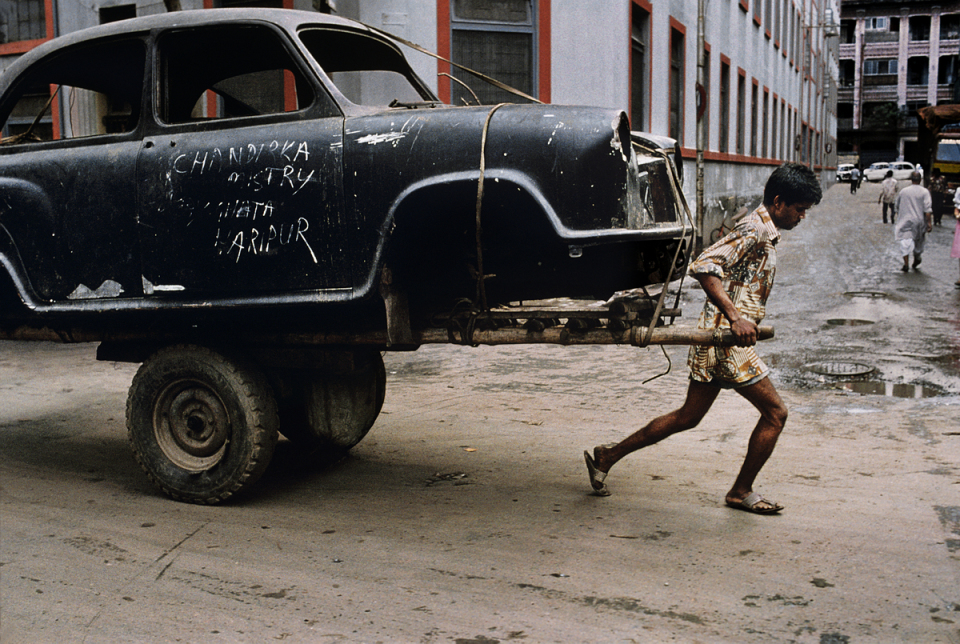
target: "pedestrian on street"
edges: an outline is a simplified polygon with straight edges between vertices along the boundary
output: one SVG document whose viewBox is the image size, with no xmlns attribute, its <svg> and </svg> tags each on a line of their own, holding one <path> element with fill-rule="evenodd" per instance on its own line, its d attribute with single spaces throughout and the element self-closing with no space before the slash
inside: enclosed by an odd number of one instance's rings
<svg viewBox="0 0 960 644">
<path fill-rule="evenodd" d="M 933 212 L 933 225 L 940 226 L 944 211 L 948 208 L 949 200 L 947 192 L 947 183 L 945 177 L 943 177 L 939 168 L 934 168 L 930 174 L 929 189 L 931 193 Z"/>
<path fill-rule="evenodd" d="M 956 225 L 954 238 L 952 246 L 951 255 L 952 258 L 960 259 L 960 187 L 955 191 L 953 203 L 954 209 L 954 215 L 957 221 Z M 955 284 L 956 288 L 960 288 L 960 279 Z"/>
<path fill-rule="evenodd" d="M 909 272 L 909 259 L 912 252 L 914 258 L 913 265 L 915 271 L 921 263 L 926 233 L 932 231 L 932 200 L 930 192 L 920 184 L 922 177 L 919 172 L 914 171 L 911 175 L 911 185 L 901 190 L 897 196 L 895 204 L 897 219 L 894 232 L 903 260 L 902 272 Z"/>
<path fill-rule="evenodd" d="M 685 400 L 680 408 L 659 417 L 618 443 L 594 447 L 592 458 L 585 450 L 584 455 L 592 488 L 595 494 L 606 497 L 610 493 L 604 482 L 612 466 L 631 453 L 654 444 L 674 434 L 696 427 L 709 410 L 722 389 L 734 389 L 760 411 L 760 418 L 753 431 L 742 468 L 725 498 L 727 506 L 761 514 L 776 513 L 783 509 L 782 505 L 765 499 L 753 490 L 754 481 L 771 454 L 787 419 L 787 409 L 768 376 L 769 369 L 755 352 L 759 322 L 764 318 L 766 301 L 773 285 L 780 230 L 791 230 L 805 217 L 807 210 L 821 201 L 822 193 L 816 175 L 802 164 L 786 163 L 772 173 L 764 187 L 763 204 L 738 222 L 734 230 L 707 249 L 690 265 L 689 272 L 701 285 L 707 297 L 697 328 L 706 330 L 731 329 L 736 347 L 692 346 L 689 355 L 690 380 Z"/>
<path fill-rule="evenodd" d="M 893 178 L 893 170 L 887 170 L 885 177 L 881 184 L 881 193 L 878 199 L 878 203 L 882 203 L 882 211 L 883 223 L 887 224 L 887 214 L 889 209 L 890 215 L 890 224 L 895 223 L 895 211 L 894 207 L 895 201 L 898 191 L 898 184 L 897 180 Z"/>
<path fill-rule="evenodd" d="M 851 194 L 855 194 L 859 187 L 861 174 L 859 168 L 855 165 L 851 172 L 850 191 Z"/>
</svg>

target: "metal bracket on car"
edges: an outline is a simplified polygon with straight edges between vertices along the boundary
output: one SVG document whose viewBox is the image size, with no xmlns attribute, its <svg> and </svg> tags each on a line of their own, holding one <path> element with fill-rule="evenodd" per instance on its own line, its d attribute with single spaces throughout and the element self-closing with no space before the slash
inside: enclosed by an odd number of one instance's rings
<svg viewBox="0 0 960 644">
<path fill-rule="evenodd" d="M 406 345 L 415 345 L 410 319 L 409 303 L 406 293 L 402 290 L 395 287 L 392 270 L 385 265 L 381 271 L 380 292 L 385 304 L 387 336 L 387 346 Z"/>
</svg>

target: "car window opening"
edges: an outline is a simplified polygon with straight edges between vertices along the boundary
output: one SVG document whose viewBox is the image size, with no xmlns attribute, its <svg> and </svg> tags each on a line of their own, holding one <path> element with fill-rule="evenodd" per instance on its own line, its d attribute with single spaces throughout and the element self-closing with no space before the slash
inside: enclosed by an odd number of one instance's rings
<svg viewBox="0 0 960 644">
<path fill-rule="evenodd" d="M 410 107 L 436 103 L 436 99 L 415 78 L 402 55 L 397 49 L 378 39 L 367 36 L 341 30 L 311 28 L 303 30 L 299 34 L 302 42 L 339 91 L 355 105 Z"/>
<path fill-rule="evenodd" d="M 56 56 L 30 70 L 10 104 L 10 109 L 4 120 L 2 144 L 8 145 L 126 133 L 135 130 L 139 120 L 146 48 L 140 40 L 125 40 L 99 44 Z"/>
<path fill-rule="evenodd" d="M 314 91 L 283 46 L 278 36 L 268 29 L 254 26 L 220 27 L 201 30 L 184 30 L 167 35 L 160 43 L 162 77 L 159 115 L 163 122 L 171 124 L 272 115 L 298 111 L 310 106 L 314 99 Z"/>
</svg>

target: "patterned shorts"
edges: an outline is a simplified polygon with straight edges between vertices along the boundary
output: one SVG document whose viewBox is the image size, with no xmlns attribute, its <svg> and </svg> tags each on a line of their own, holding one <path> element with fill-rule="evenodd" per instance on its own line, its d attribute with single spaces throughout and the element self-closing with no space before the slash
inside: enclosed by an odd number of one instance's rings
<svg viewBox="0 0 960 644">
<path fill-rule="evenodd" d="M 740 347 L 692 346 L 689 353 L 688 362 L 692 379 L 726 388 L 737 388 L 757 382 L 769 373 L 769 369 L 761 359 L 753 347 Z"/>
</svg>

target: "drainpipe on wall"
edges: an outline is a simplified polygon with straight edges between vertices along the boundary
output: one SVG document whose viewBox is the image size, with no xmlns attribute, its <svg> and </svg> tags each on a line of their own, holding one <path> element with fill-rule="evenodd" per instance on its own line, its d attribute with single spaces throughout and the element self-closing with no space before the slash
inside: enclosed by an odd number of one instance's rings
<svg viewBox="0 0 960 644">
<path fill-rule="evenodd" d="M 698 0 L 697 39 L 697 78 L 695 95 L 698 103 L 696 113 L 696 229 L 699 236 L 699 245 L 697 251 L 705 246 L 704 241 L 704 152 L 706 134 L 704 124 L 703 113 L 709 108 L 707 94 L 704 88 L 705 74 L 705 12 L 706 0 Z"/>
</svg>

